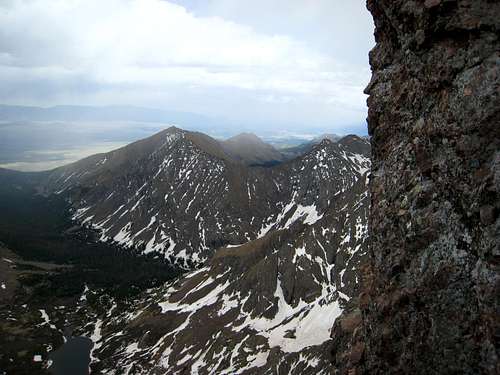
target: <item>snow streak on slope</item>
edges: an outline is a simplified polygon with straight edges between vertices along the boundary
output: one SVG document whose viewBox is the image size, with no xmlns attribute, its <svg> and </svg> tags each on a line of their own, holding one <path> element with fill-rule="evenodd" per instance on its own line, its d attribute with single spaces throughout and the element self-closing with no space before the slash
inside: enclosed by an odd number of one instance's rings
<svg viewBox="0 0 500 375">
<path fill-rule="evenodd" d="M 200 262 L 206 258 L 206 252 L 212 240 L 209 236 L 212 227 L 222 227 L 223 210 L 215 204 L 209 202 L 225 201 L 227 193 L 227 181 L 224 175 L 225 166 L 223 162 L 205 153 L 188 140 L 184 132 L 177 131 L 172 134 L 167 133 L 158 148 L 127 165 L 130 171 L 120 169 L 112 172 L 116 174 L 99 185 L 91 187 L 98 193 L 102 188 L 106 190 L 104 201 L 92 195 L 81 202 L 73 218 L 101 232 L 101 241 L 111 240 L 129 248 L 134 247 L 145 253 L 158 252 L 187 266 L 191 262 Z M 100 174 L 100 170 L 85 171 L 71 174 L 62 190 L 74 188 L 71 184 L 73 178 L 78 178 L 86 174 L 94 176 Z M 117 152 L 118 155 L 110 154 L 107 165 L 124 156 Z M 60 178 L 66 180 L 64 172 Z M 192 234 L 188 239 L 187 233 Z"/>
<path fill-rule="evenodd" d="M 112 313 L 98 317 L 88 333 L 99 337 L 92 353 L 93 367 L 102 373 L 169 374 L 196 373 L 204 374 L 331 373 L 328 349 L 332 325 L 358 291 L 358 272 L 366 253 L 368 203 L 367 174 L 369 158 L 364 141 L 352 136 L 342 143 L 323 142 L 301 157 L 271 168 L 249 168 L 226 157 L 208 137 L 173 129 L 118 151 L 83 162 L 53 174 L 55 190 L 72 198 L 75 219 L 100 231 L 102 240 L 112 240 L 145 253 L 157 252 L 192 269 L 194 262 L 203 267 L 162 288 L 148 291 L 128 310 L 115 309 Z"/>
<path fill-rule="evenodd" d="M 105 155 L 98 155 L 54 172 L 50 186 L 59 193 L 69 194 L 75 208 L 74 219 L 99 231 L 101 240 L 111 240 L 144 253 L 156 252 L 188 268 L 195 264 L 199 264 L 211 257 L 217 248 L 224 245 L 243 243 L 263 236 L 272 230 L 287 229 L 299 224 L 312 225 L 321 219 L 335 195 L 349 189 L 369 166 L 368 157 L 352 152 L 345 145 L 324 141 L 303 157 L 272 168 L 249 168 L 227 159 L 207 138 L 177 129 L 169 129 L 147 140 L 141 141 Z"/>
<path fill-rule="evenodd" d="M 135 373 L 146 374 L 154 371 L 180 374 L 184 372 L 206 374 L 328 373 L 332 371 L 324 344 L 330 340 L 331 329 L 336 318 L 341 314 L 343 307 L 357 292 L 355 271 L 364 257 L 366 249 L 366 234 L 359 223 L 366 223 L 368 203 L 364 176 L 344 194 L 339 195 L 322 217 L 313 223 L 294 228 L 273 231 L 261 238 L 236 247 L 221 248 L 204 268 L 190 273 L 177 282 L 155 291 L 130 314 L 125 314 L 116 322 L 111 322 L 108 327 L 116 324 L 124 335 L 115 337 L 111 328 L 100 349 L 103 353 L 113 347 L 116 354 L 113 360 L 101 364 L 110 373 L 134 367 Z M 130 343 L 141 343 L 131 348 Z"/>
</svg>

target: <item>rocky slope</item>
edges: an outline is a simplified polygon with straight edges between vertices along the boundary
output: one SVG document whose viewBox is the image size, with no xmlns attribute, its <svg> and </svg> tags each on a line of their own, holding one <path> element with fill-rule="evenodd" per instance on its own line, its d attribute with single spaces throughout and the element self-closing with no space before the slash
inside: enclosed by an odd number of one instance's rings
<svg viewBox="0 0 500 375">
<path fill-rule="evenodd" d="M 249 168 L 227 154 L 216 140 L 200 133 L 193 133 L 174 128 L 170 128 L 154 136 L 106 154 L 96 155 L 52 172 L 44 187 L 46 193 L 66 194 L 73 203 L 75 219 L 100 231 L 102 240 L 112 240 L 125 246 L 137 248 L 144 253 L 157 252 L 185 265 L 200 263 L 211 257 L 216 249 L 224 245 L 237 245 L 261 237 L 273 229 L 289 228 L 295 221 L 311 225 L 318 221 L 330 206 L 333 196 L 350 188 L 369 168 L 369 150 L 365 141 L 357 137 L 354 143 L 325 141 L 302 157 L 272 168 Z"/>
<path fill-rule="evenodd" d="M 199 267 L 172 283 L 146 292 L 118 309 L 112 302 L 88 309 L 90 323 L 78 330 L 94 341 L 91 357 L 93 370 L 105 373 L 131 373 L 140 374 L 163 373 L 228 373 L 328 373 L 333 370 L 330 358 L 331 329 L 337 317 L 356 300 L 359 290 L 358 275 L 366 257 L 367 243 L 369 144 L 361 138 L 349 136 L 335 143 L 326 139 L 301 157 L 270 168 L 248 167 L 228 154 L 218 142 L 202 134 L 170 128 L 154 136 L 109 153 L 94 156 L 44 175 L 42 189 L 45 194 L 63 195 L 71 201 L 75 220 L 99 231 L 102 240 L 109 240 L 146 253 L 154 252 L 178 262 L 187 268 Z M 81 311 L 87 311 L 82 301 Z"/>
<path fill-rule="evenodd" d="M 282 155 L 282 158 L 289 160 L 299 157 L 309 152 L 317 145 L 326 140 L 330 141 L 334 143 L 345 143 L 346 140 L 350 138 L 350 136 L 346 136 L 346 137 L 335 134 L 323 134 L 310 141 L 293 147 L 283 148 L 279 150 Z M 367 148 L 369 150 L 369 143 L 367 139 L 364 139 L 364 142 L 361 143 L 365 149 L 365 153 Z M 356 139 L 360 139 L 357 136 Z"/>
<path fill-rule="evenodd" d="M 335 366 L 347 373 L 386 374 L 416 373 L 423 374 L 500 374 L 499 360 L 500 232 L 500 132 L 500 57 L 499 53 L 500 5 L 498 1 L 474 0 L 446 1 L 436 0 L 416 1 L 368 0 L 368 6 L 375 19 L 377 44 L 370 54 L 373 77 L 367 89 L 369 95 L 369 131 L 372 136 L 373 170 L 370 185 L 372 201 L 370 267 L 365 275 L 366 283 L 360 299 L 363 321 L 345 353 L 337 353 Z"/>
<path fill-rule="evenodd" d="M 38 301 L 35 310 L 18 309 L 11 301 L 7 316 L 21 322 L 29 314 L 31 321 L 38 319 L 42 309 L 52 322 L 50 340 L 43 336 L 46 348 L 39 355 L 40 345 L 31 345 L 29 352 L 42 358 L 34 367 L 46 368 L 50 363 L 52 349 L 60 345 L 66 324 L 61 311 L 71 320 L 74 334 L 83 335 L 95 342 L 91 354 L 93 372 L 146 374 L 157 373 L 228 373 L 329 373 L 332 369 L 329 350 L 331 330 L 337 318 L 359 295 L 358 275 L 366 257 L 369 197 L 367 187 L 370 164 L 370 147 L 367 141 L 355 136 L 347 136 L 337 142 L 324 140 L 299 157 L 272 167 L 252 167 L 218 141 L 203 134 L 170 128 L 153 136 L 108 153 L 96 155 L 49 172 L 29 174 L 0 170 L 1 186 L 16 191 L 20 188 L 35 190 L 60 201 L 68 200 L 74 222 L 96 230 L 99 240 L 129 248 L 122 256 L 140 253 L 168 259 L 189 271 L 174 282 L 122 299 L 123 290 L 103 287 L 109 284 L 108 276 L 99 274 L 102 284 L 89 280 L 81 297 L 72 292 L 71 302 Z M 56 280 L 72 280 L 70 271 L 48 276 L 63 292 L 65 287 Z M 98 266 L 100 260 L 86 257 L 85 262 Z M 11 323 L 6 332 L 15 332 L 20 325 Z M 91 244 L 94 232 L 83 230 L 90 236 L 83 242 Z M 25 367 L 17 360 L 13 368 L 17 370 Z M 10 351 L 8 360 L 17 358 L 16 351 Z M 130 285 L 137 290 L 137 283 L 130 277 Z M 1 339 L 9 340 L 9 334 L 0 334 Z M 37 335 L 37 326 L 28 332 Z M 74 225 L 67 232 L 75 233 Z"/>
<path fill-rule="evenodd" d="M 176 282 L 159 289 L 151 290 L 129 310 L 100 315 L 94 326 L 89 327 L 88 336 L 98 328 L 99 335 L 93 355 L 93 370 L 106 373 L 231 374 L 297 373 L 326 374 L 333 371 L 329 350 L 331 329 L 337 317 L 358 293 L 358 270 L 365 260 L 367 247 L 367 219 L 369 204 L 366 173 L 357 179 L 347 188 L 331 195 L 331 203 L 315 222 L 306 223 L 298 221 L 280 220 L 261 237 L 239 246 L 219 248 L 204 267 L 188 274 Z"/>
</svg>

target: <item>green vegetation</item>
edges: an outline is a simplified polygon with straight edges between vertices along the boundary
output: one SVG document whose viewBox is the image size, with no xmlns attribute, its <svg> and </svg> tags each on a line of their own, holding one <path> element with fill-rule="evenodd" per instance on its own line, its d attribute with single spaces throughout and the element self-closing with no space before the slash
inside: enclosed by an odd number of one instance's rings
<svg viewBox="0 0 500 375">
<path fill-rule="evenodd" d="M 69 205 L 62 196 L 44 197 L 36 194 L 29 186 L 23 185 L 14 186 L 0 180 L 0 240 L 25 260 L 49 262 L 73 266 L 72 267 L 58 268 L 56 272 L 48 272 L 32 275 L 19 281 L 25 285 L 35 288 L 33 295 L 41 299 L 53 297 L 69 297 L 82 292 L 86 283 L 91 289 L 101 288 L 111 295 L 119 298 L 130 297 L 145 289 L 159 285 L 180 275 L 181 271 L 161 258 L 153 256 L 140 256 L 133 251 L 121 248 L 113 244 L 97 242 L 95 233 L 87 229 L 75 228 L 68 213 Z"/>
</svg>

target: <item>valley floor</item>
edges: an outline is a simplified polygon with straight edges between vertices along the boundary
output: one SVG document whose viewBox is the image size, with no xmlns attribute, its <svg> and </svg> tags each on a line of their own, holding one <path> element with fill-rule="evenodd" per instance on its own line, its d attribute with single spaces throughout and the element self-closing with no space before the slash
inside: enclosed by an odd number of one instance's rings
<svg viewBox="0 0 500 375">
<path fill-rule="evenodd" d="M 93 237 L 93 233 L 75 226 L 70 220 L 64 201 L 53 197 L 50 199 L 34 195 L 32 191 L 6 190 L 4 185 L 0 201 L 0 309 L 0 374 L 42 374 L 54 369 L 53 353 L 66 342 L 65 336 L 86 336 L 91 338 L 95 330 L 96 316 L 112 308 L 124 309 L 141 291 L 177 277 L 182 272 L 158 259 L 139 256 L 112 245 L 98 242 Z"/>
</svg>

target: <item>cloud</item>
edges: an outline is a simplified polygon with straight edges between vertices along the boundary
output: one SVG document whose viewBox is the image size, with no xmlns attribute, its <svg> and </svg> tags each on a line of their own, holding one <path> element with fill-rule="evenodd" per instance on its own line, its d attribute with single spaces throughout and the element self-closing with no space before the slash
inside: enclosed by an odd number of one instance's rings
<svg viewBox="0 0 500 375">
<path fill-rule="evenodd" d="M 362 90 L 369 78 L 369 67 L 342 58 L 342 53 L 328 54 L 326 43 L 312 44 L 313 37 L 300 38 L 300 30 L 318 18 L 322 26 L 317 28 L 322 41 L 327 29 L 321 10 L 334 2 L 314 1 L 316 7 L 304 7 L 311 2 L 276 2 L 281 13 L 269 14 L 264 2 L 211 1 L 191 7 L 160 0 L 11 0 L 0 5 L 0 78 L 4 83 L 0 89 L 0 101 L 22 104 L 79 104 L 131 104 L 164 107 L 227 117 L 237 122 L 249 122 L 248 115 L 253 115 L 260 120 L 278 124 L 314 122 L 325 124 L 363 121 L 366 109 Z M 278 22 L 275 33 L 270 25 L 273 19 Z M 332 35 L 334 39 L 342 39 L 342 35 Z M 259 8 L 265 14 L 259 18 Z M 243 11 L 237 11 L 236 2 Z M 285 17 L 290 9 L 292 16 Z M 288 18 L 289 23 L 279 22 Z"/>
<path fill-rule="evenodd" d="M 373 34 L 373 22 L 371 16 L 366 9 L 366 0 L 337 1 L 327 0 L 258 0 L 246 1 L 224 0 L 173 0 L 174 2 L 185 5 L 196 14 L 202 16 L 209 16 L 216 15 L 238 23 L 248 25 L 267 34 L 278 34 L 282 33 L 305 42 L 310 46 L 327 54 L 341 57 L 346 63 L 367 65 L 367 51 L 374 45 Z"/>
</svg>

